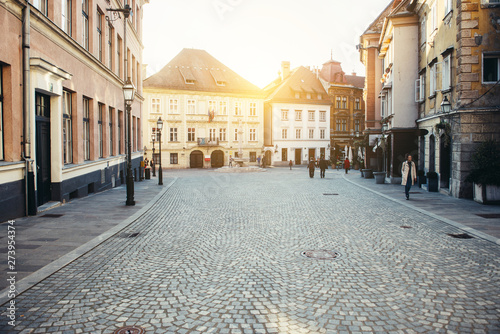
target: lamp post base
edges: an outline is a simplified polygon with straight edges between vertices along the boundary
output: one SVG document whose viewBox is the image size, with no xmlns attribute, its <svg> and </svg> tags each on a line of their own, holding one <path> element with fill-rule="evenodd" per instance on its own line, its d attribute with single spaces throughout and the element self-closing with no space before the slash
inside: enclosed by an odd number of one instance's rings
<svg viewBox="0 0 500 334">
<path fill-rule="evenodd" d="M 157 184 L 162 185 L 163 185 L 163 176 L 162 169 L 160 166 L 158 173 L 159 171 L 159 183 Z"/>
<path fill-rule="evenodd" d="M 126 178 L 127 197 L 126 204 L 128 206 L 133 206 L 135 205 L 134 194 L 134 183 L 131 171 L 128 171 Z"/>
</svg>

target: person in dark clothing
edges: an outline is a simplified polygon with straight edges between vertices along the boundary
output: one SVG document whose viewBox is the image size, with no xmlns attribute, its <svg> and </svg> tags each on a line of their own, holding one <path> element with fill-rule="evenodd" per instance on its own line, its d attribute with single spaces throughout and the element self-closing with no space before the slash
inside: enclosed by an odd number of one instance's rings
<svg viewBox="0 0 500 334">
<path fill-rule="evenodd" d="M 308 170 L 309 170 L 309 174 L 310 178 L 314 178 L 315 164 L 315 162 L 312 158 L 307 166 Z"/>
<path fill-rule="evenodd" d="M 325 170 L 328 169 L 328 163 L 322 156 L 319 163 L 320 172 L 320 176 L 321 178 L 325 178 Z"/>
<path fill-rule="evenodd" d="M 345 173 L 348 174 L 348 170 L 350 169 L 350 162 L 348 158 L 346 158 L 344 162 L 344 165 Z"/>
<path fill-rule="evenodd" d="M 292 170 L 293 162 L 294 161 L 290 160 L 289 163 L 290 170 Z"/>
</svg>

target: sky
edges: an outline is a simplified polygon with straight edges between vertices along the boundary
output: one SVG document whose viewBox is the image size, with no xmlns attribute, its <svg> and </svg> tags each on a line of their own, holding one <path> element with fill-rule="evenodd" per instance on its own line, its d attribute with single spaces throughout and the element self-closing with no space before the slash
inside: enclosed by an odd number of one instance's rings
<svg viewBox="0 0 500 334">
<path fill-rule="evenodd" d="M 355 72 L 359 75 L 364 75 L 364 67 L 360 60 L 356 46 L 359 42 L 359 37 L 389 3 L 391 0 L 152 0 L 143 7 L 143 40 L 144 46 L 143 63 L 148 65 L 147 77 L 159 71 L 184 48 L 203 49 L 244 78 L 262 89 L 277 77 L 283 61 L 290 61 L 292 69 L 301 66 L 319 67 L 333 56 L 334 60 L 340 61 L 344 72 L 348 74 Z"/>
</svg>

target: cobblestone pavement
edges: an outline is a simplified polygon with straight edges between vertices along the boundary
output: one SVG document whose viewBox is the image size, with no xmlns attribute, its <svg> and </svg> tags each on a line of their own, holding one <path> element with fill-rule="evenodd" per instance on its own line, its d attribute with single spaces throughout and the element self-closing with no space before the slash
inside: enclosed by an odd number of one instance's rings
<svg viewBox="0 0 500 334">
<path fill-rule="evenodd" d="M 339 173 L 328 171 L 326 179 L 310 179 L 305 169 L 273 169 L 266 173 L 223 174 L 206 171 L 184 171 L 170 172 L 177 180 L 150 209 L 122 231 L 16 298 L 18 325 L 13 328 L 6 324 L 6 305 L 2 306 L 0 329 L 4 333 L 110 333 L 124 325 L 140 325 L 151 333 L 500 333 L 500 246 L 480 238 L 458 239 L 450 237 L 447 233 L 463 233 L 458 228 L 364 190 L 344 180 Z M 334 259 L 305 258 L 301 253 L 310 250 L 336 251 L 340 256 Z M 321 256 L 333 253 L 315 252 Z"/>
</svg>

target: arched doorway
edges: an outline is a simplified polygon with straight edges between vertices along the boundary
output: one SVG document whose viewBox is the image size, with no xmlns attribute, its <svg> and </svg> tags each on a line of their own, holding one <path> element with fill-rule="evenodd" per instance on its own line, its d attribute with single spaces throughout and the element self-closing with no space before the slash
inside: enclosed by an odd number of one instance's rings
<svg viewBox="0 0 500 334">
<path fill-rule="evenodd" d="M 203 154 L 201 151 L 197 150 L 195 151 L 193 151 L 190 155 L 190 168 L 203 168 Z"/>
<path fill-rule="evenodd" d="M 451 168 L 451 143 L 447 141 L 446 135 L 444 133 L 440 138 L 440 154 L 439 158 L 440 180 L 440 188 L 449 188 L 449 183 Z"/>
<path fill-rule="evenodd" d="M 224 153 L 220 150 L 215 150 L 217 151 L 213 151 L 211 155 L 211 167 L 214 168 L 218 168 L 223 166 L 224 164 Z"/>
</svg>

